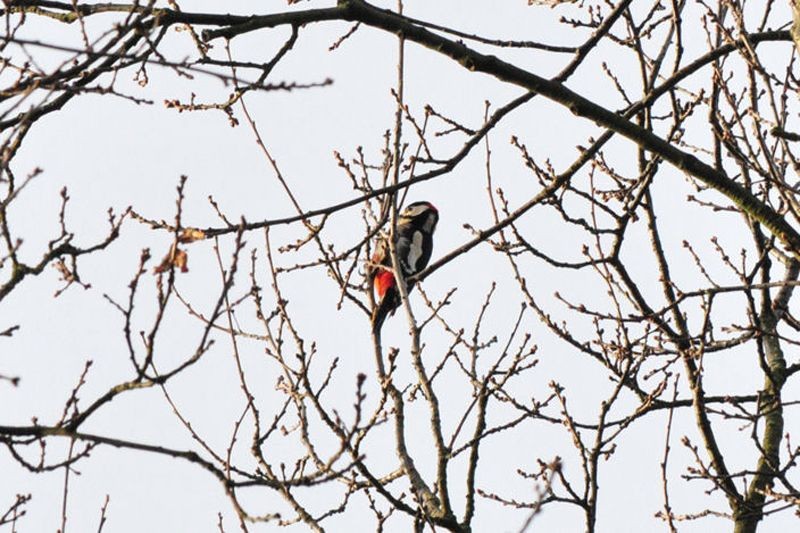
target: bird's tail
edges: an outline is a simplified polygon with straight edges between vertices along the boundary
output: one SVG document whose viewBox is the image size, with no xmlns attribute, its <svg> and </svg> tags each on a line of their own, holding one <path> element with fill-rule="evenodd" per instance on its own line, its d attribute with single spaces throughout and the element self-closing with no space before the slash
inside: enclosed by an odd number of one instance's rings
<svg viewBox="0 0 800 533">
<path fill-rule="evenodd" d="M 392 295 L 388 294 L 381 300 L 379 305 L 373 310 L 372 319 L 373 334 L 379 334 L 383 324 L 388 315 L 393 312 L 398 307 L 398 303 L 394 300 L 398 299 Z"/>
<path fill-rule="evenodd" d="M 394 313 L 401 304 L 400 296 L 394 287 L 386 292 L 379 305 L 374 310 L 372 316 L 373 334 L 379 334 L 384 321 L 389 315 Z M 409 282 L 407 285 L 407 290 L 410 293 L 414 286 L 414 282 Z"/>
</svg>

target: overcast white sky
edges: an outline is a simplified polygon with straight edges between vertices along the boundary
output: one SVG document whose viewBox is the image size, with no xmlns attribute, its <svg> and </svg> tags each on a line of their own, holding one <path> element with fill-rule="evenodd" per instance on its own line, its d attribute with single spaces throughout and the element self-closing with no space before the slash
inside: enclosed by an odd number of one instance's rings
<svg viewBox="0 0 800 533">
<path fill-rule="evenodd" d="M 172 220 L 179 176 L 187 175 L 184 224 L 200 227 L 221 225 L 207 199 L 211 194 L 231 220 L 259 221 L 294 213 L 246 124 L 231 128 L 223 112 L 179 113 L 163 105 L 164 99 L 218 101 L 232 90 L 213 77 L 180 78 L 172 70 L 151 66 L 147 87 L 137 85 L 132 68 L 121 73 L 117 89 L 155 103 L 141 106 L 115 97 L 84 95 L 37 123 L 13 165 L 18 175 L 44 170 L 14 203 L 8 219 L 24 240 L 20 256 L 33 262 L 58 229 L 59 190 L 66 185 L 71 197 L 66 216 L 80 246 L 103 236 L 109 207 L 120 213 L 129 205 L 145 217 Z M 332 86 L 299 91 L 250 93 L 245 99 L 270 151 L 304 208 L 319 208 L 357 195 L 333 157 L 334 149 L 351 159 L 360 145 L 371 162 L 379 163 L 384 131 L 393 128 L 397 43 L 392 36 L 364 27 L 333 53 L 327 48 L 350 27 L 340 22 L 303 27 L 297 46 L 272 74 L 270 81 L 317 82 L 331 77 Z M 122 335 L 123 318 L 103 297 L 124 301 L 142 249 L 150 247 L 155 262 L 170 248 L 171 236 L 130 220 L 108 251 L 82 259 L 78 267 L 90 290 L 73 287 L 54 300 L 60 284 L 55 269 L 27 281 L 0 306 L 0 330 L 17 323 L 22 327 L 11 339 L 0 339 L 0 372 L 22 377 L 19 388 L 0 382 L 0 425 L 56 422 L 86 360 L 94 361 L 81 395 L 83 406 L 132 374 Z M 177 460 L 103 447 L 77 467 L 81 475 L 71 477 L 68 532 L 96 531 L 103 499 L 110 494 L 106 531 L 214 531 L 221 512 L 227 532 L 237 530 L 234 514 L 216 479 L 197 468 Z M 318 344 L 319 375 L 336 356 L 341 359 L 326 399 L 350 420 L 357 372 L 367 373 L 368 405 L 378 398 L 367 316 L 347 302 L 337 310 L 338 288 L 320 269 L 309 269 L 284 277 L 284 287 L 298 328 Z M 659 465 L 664 443 L 665 412 L 635 423 L 621 440 L 616 454 L 601 466 L 598 532 L 653 532 L 665 526 L 653 516 L 662 506 Z M 541 188 L 508 141 L 516 134 L 540 163 L 549 160 L 560 172 L 578 155 L 577 147 L 601 129 L 538 97 L 508 117 L 490 136 L 495 184 L 502 187 L 514 208 Z M 524 0 L 482 1 L 406 0 L 405 10 L 412 16 L 489 37 L 575 45 L 587 35 L 559 25 L 559 18 L 576 14 L 575 7 L 533 8 Z M 498 108 L 522 91 L 466 69 L 411 43 L 407 46 L 405 96 L 411 111 L 421 117 L 426 103 L 471 127 L 481 126 L 486 100 Z M 454 286 L 459 290 L 444 314 L 455 326 L 470 328 L 493 279 L 499 283 L 482 336 L 506 342 L 521 302 L 507 262 L 484 244 L 438 271 L 423 284 L 428 295 L 439 299 Z M 219 335 L 215 346 L 199 364 L 169 384 L 168 391 L 195 428 L 217 450 L 224 451 L 244 406 L 228 339 Z M 533 498 L 534 486 L 516 475 L 516 469 L 533 470 L 537 460 L 561 456 L 568 475 L 577 476 L 581 466 L 564 429 L 541 422 L 500 434 L 486 443 L 478 483 L 519 501 Z M 601 368 L 551 336 L 530 310 L 522 322 L 538 346 L 539 366 L 514 388 L 522 399 L 547 397 L 550 380 L 563 384 L 574 412 L 590 422 L 612 385 Z M 675 276 L 690 290 L 701 282 L 681 244 L 685 238 L 704 250 L 712 233 L 735 248 L 750 245 L 739 237 L 745 227 L 737 216 L 712 214 L 684 202 L 690 187 L 678 171 L 662 172 L 654 186 Z M 440 211 L 434 259 L 472 238 L 464 223 L 480 229 L 492 224 L 487 202 L 484 155 L 481 147 L 446 177 L 412 187 L 409 200 L 430 200 Z M 83 429 L 88 432 L 187 449 L 197 448 L 157 389 L 128 393 L 102 409 Z M 18 523 L 20 532 L 55 531 L 60 525 L 63 470 L 33 476 L 0 451 L 0 509 L 18 493 L 33 493 L 27 516 Z M 605 288 L 595 276 L 560 273 L 542 263 L 529 263 L 527 274 L 540 301 L 560 319 L 569 316 L 552 294 L 589 302 L 605 302 Z M 724 501 L 702 494 L 707 486 L 679 479 L 692 460 L 678 441 L 683 434 L 697 440 L 690 411 L 678 412 L 672 439 L 672 505 L 677 513 L 694 513 L 710 505 L 726 511 Z M 210 240 L 189 245 L 189 272 L 179 276 L 178 289 L 201 313 L 210 311 L 222 284 Z M 626 76 L 638 76 L 631 62 L 608 54 L 605 46 L 597 50 L 567 85 L 614 110 L 624 105 L 599 67 L 606 60 Z M 578 259 L 584 242 L 547 209 L 537 207 L 522 223 L 538 247 L 567 259 Z M 193 352 L 203 325 L 174 301 L 160 343 L 157 365 L 168 369 Z M 761 384 L 752 359 L 734 352 L 728 359 L 708 361 L 707 384 L 710 392 L 753 392 Z M 276 367 L 265 358 L 261 342 L 243 340 L 241 348 L 248 379 L 263 408 L 275 410 L 283 396 L 275 390 Z M 288 29 L 261 31 L 231 42 L 235 59 L 267 61 L 286 39 Z M 432 477 L 434 459 L 424 403 L 409 404 L 411 444 L 423 473 Z M 517 531 L 527 514 L 480 499 L 474 531 Z M 471 399 L 464 380 L 453 371 L 442 376 L 444 426 L 452 430 Z M 264 13 L 288 9 L 283 1 L 181 1 L 182 10 Z M 584 515 L 577 509 L 553 504 L 536 519 L 533 531 L 582 531 Z M 357 209 L 332 216 L 325 235 L 340 251 L 365 234 Z M 572 58 L 528 50 L 493 51 L 547 78 Z M 81 46 L 80 28 L 43 20 L 25 26 L 21 37 Z M 404 320 L 395 316 L 385 325 L 385 343 L 401 347 L 397 380 L 413 382 Z M 659 294 L 651 260 L 636 263 L 637 246 L 648 246 L 642 226 L 625 252 L 648 293 Z M 381 429 L 370 447 L 377 472 L 396 468 L 389 427 Z M 375 528 L 371 514 L 353 510 L 327 521 L 329 531 L 366 531 Z M 155 277 L 146 275 L 133 330 L 149 329 L 154 309 Z M 252 513 L 289 511 L 279 497 L 260 489 L 244 499 Z M 161 50 L 176 61 L 194 52 L 188 34 L 170 31 Z M 616 140 L 609 149 L 620 172 L 635 170 L 635 152 L 628 141 Z M 464 138 L 436 137 L 431 147 L 442 160 L 456 152 Z M 433 329 L 424 340 L 431 357 L 442 356 L 450 340 Z M 712 519 L 680 525 L 682 531 L 724 531 L 730 523 Z M 797 523 L 789 514 L 762 524 L 761 532 L 787 531 Z M 297 229 L 276 228 L 271 234 L 275 248 L 303 236 Z M 30 47 L 41 66 L 58 64 L 66 55 Z M 703 34 L 685 38 L 687 59 L 705 50 Z M 87 20 L 89 34 L 98 35 L 116 16 L 108 15 Z M 754 451 L 730 449 L 736 468 L 753 464 Z M 737 423 L 719 424 L 720 432 L 744 442 Z M 285 267 L 315 256 L 311 252 L 279 257 Z M 263 232 L 247 233 L 248 248 L 263 248 Z M 770 45 L 781 61 L 789 60 L 790 44 Z M 294 457 L 290 438 L 284 447 L 271 450 L 277 457 Z M 260 285 L 270 286 L 262 253 L 259 266 Z M 231 256 L 232 236 L 220 240 L 225 261 Z M 386 529 L 406 532 L 409 523 L 396 519 Z M 334 492 L 324 488 L 317 497 L 321 509 Z M 295 8 L 331 6 L 334 2 L 308 1 Z M 254 316 L 237 316 L 243 327 L 256 327 Z M 248 291 L 247 279 L 240 278 L 233 295 Z M 69 443 L 50 441 L 48 454 Z M 216 42 L 213 55 L 224 58 L 222 43 Z M 575 328 L 590 333 L 591 324 L 583 320 Z M 271 531 L 278 528 L 266 523 L 251 531 Z M 239 452 L 245 458 L 249 444 L 244 437 Z M 499 410 L 490 414 L 496 423 L 506 415 Z M 453 486 L 465 475 L 455 469 Z M 422 310 L 418 293 L 411 304 Z"/>
</svg>

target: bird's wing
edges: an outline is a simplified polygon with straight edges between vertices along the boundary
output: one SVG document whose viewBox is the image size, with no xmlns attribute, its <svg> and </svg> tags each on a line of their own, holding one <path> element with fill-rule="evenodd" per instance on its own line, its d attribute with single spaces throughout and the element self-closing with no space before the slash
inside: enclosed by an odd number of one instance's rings
<svg viewBox="0 0 800 533">
<path fill-rule="evenodd" d="M 424 267 L 423 260 L 425 255 L 424 248 L 424 234 L 419 230 L 415 230 L 409 233 L 401 235 L 397 241 L 396 248 L 399 261 L 400 260 L 401 266 L 406 276 L 412 275 L 418 272 Z"/>
</svg>

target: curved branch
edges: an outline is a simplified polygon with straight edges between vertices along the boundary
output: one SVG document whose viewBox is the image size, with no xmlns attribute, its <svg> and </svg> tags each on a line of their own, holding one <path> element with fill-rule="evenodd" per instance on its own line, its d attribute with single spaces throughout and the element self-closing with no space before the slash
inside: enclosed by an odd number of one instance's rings
<svg viewBox="0 0 800 533">
<path fill-rule="evenodd" d="M 466 46 L 463 42 L 450 40 L 412 23 L 406 18 L 391 11 L 377 8 L 361 0 L 342 0 L 337 7 L 323 13 L 318 10 L 307 10 L 304 18 L 296 13 L 277 14 L 256 17 L 244 24 L 204 32 L 203 37 L 207 40 L 223 37 L 229 38 L 261 28 L 289 23 L 286 19 L 289 15 L 305 22 L 336 19 L 358 22 L 395 34 L 400 32 L 407 39 L 449 57 L 471 71 L 481 72 L 539 94 L 564 106 L 577 116 L 588 119 L 625 137 L 724 195 L 745 213 L 765 226 L 789 248 L 800 253 L 800 233 L 768 205 L 762 202 L 745 187 L 691 154 L 677 148 L 661 137 L 555 81 L 549 80 L 502 60 L 495 56 L 480 53 Z M 772 35 L 776 39 L 785 35 L 781 33 Z M 789 33 L 784 32 L 788 41 Z"/>
</svg>

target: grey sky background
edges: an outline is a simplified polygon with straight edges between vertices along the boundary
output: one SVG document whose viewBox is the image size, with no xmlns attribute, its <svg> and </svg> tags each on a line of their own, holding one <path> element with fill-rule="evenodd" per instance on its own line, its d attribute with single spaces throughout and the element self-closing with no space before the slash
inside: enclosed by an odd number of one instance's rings
<svg viewBox="0 0 800 533">
<path fill-rule="evenodd" d="M 58 231 L 59 190 L 68 186 L 67 220 L 79 246 L 103 237 L 109 206 L 119 213 L 129 206 L 147 218 L 173 220 L 179 176 L 188 175 L 183 223 L 194 227 L 221 226 L 207 199 L 211 195 L 230 219 L 256 221 L 290 215 L 294 212 L 236 105 L 237 128 L 219 111 L 180 113 L 163 105 L 164 99 L 218 101 L 232 90 L 211 76 L 179 77 L 171 70 L 151 65 L 148 85 L 139 87 L 128 68 L 117 81 L 118 90 L 154 103 L 140 106 L 112 96 L 83 95 L 35 125 L 14 165 L 18 176 L 42 168 L 15 203 L 8 219 L 24 238 L 21 256 L 33 261 Z M 318 208 L 357 196 L 332 153 L 352 158 L 360 145 L 369 161 L 379 165 L 384 132 L 394 126 L 397 39 L 363 27 L 332 53 L 327 50 L 350 26 L 330 22 L 302 28 L 297 46 L 269 79 L 310 83 L 332 78 L 331 87 L 251 93 L 244 98 L 270 152 L 304 209 Z M 83 406 L 132 374 L 122 335 L 123 318 L 103 297 L 124 301 L 142 249 L 151 249 L 151 269 L 168 251 L 172 237 L 129 219 L 119 240 L 103 253 L 82 258 L 78 269 L 91 290 L 73 287 L 54 299 L 60 284 L 56 270 L 26 281 L 0 309 L 0 328 L 19 323 L 22 328 L 10 339 L 0 339 L 2 373 L 21 376 L 19 388 L 0 383 L 1 424 L 28 424 L 34 416 L 44 423 L 56 421 L 87 360 L 94 361 L 81 395 Z M 110 494 L 107 531 L 214 531 L 221 512 L 227 532 L 236 530 L 235 517 L 216 479 L 197 468 L 172 459 L 100 446 L 70 480 L 68 532 L 96 531 L 104 496 Z M 347 420 L 352 419 L 356 374 L 366 372 L 367 405 L 379 398 L 369 335 L 369 318 L 347 301 L 337 310 L 338 287 L 318 268 L 287 274 L 281 281 L 298 328 L 316 342 L 319 381 L 331 360 L 340 358 L 326 399 Z M 662 506 L 659 465 L 664 447 L 664 413 L 637 421 L 620 441 L 618 451 L 601 468 L 598 532 L 635 532 L 667 530 L 654 515 Z M 535 98 L 491 132 L 492 177 L 515 208 L 541 189 L 508 140 L 515 134 L 540 164 L 547 159 L 561 171 L 599 128 L 542 98 Z M 481 336 L 497 336 L 503 348 L 522 303 L 508 263 L 484 244 L 436 272 L 421 287 L 434 300 L 456 287 L 453 303 L 442 314 L 456 326 L 470 328 L 494 279 L 498 286 Z M 409 44 L 406 50 L 405 100 L 418 118 L 427 104 L 473 128 L 482 124 L 485 100 L 497 109 L 522 92 Z M 587 35 L 557 23 L 575 9 L 531 7 L 524 1 L 405 1 L 407 15 L 489 37 L 575 45 Z M 224 452 L 244 404 L 227 335 L 217 333 L 215 346 L 200 363 L 166 386 L 171 397 L 211 447 Z M 712 233 L 733 249 L 750 246 L 739 215 L 711 213 L 685 201 L 693 189 L 675 169 L 660 174 L 654 188 L 674 274 L 687 291 L 704 283 L 681 243 L 685 239 L 707 254 Z M 483 450 L 478 482 L 510 498 L 531 500 L 536 487 L 515 473 L 560 455 L 568 476 L 579 474 L 579 460 L 564 428 L 537 422 L 493 437 Z M 522 398 L 547 397 L 551 380 L 563 384 L 574 414 L 593 421 L 599 402 L 613 387 L 604 372 L 547 331 L 533 312 L 527 310 L 521 325 L 538 347 L 539 367 L 511 388 Z M 435 239 L 434 260 L 472 238 L 464 223 L 480 229 L 492 224 L 486 189 L 485 151 L 480 146 L 448 176 L 411 187 L 408 200 L 430 200 L 442 214 Z M 84 431 L 184 449 L 197 448 L 157 388 L 126 394 L 102 409 Z M 55 531 L 60 523 L 63 470 L 37 475 L 23 471 L 4 453 L 0 453 L 0 504 L 11 502 L 15 493 L 31 492 L 34 497 L 18 527 L 21 532 Z M 559 319 L 575 319 L 554 294 L 607 307 L 603 282 L 588 272 L 562 273 L 540 262 L 528 262 L 526 273 L 541 304 Z M 698 441 L 690 411 L 676 411 L 670 462 L 672 503 L 676 513 L 693 513 L 707 506 L 703 483 L 679 479 L 693 460 L 679 441 L 684 434 Z M 188 245 L 189 272 L 179 276 L 177 290 L 200 313 L 209 311 L 222 285 L 211 240 Z M 632 63 L 597 49 L 567 86 L 615 110 L 625 105 L 599 66 L 605 61 L 623 76 L 638 76 Z M 155 364 L 169 369 L 192 353 L 204 325 L 173 300 Z M 537 208 L 520 223 L 531 239 L 544 250 L 568 259 L 579 259 L 584 237 L 570 233 L 551 210 Z M 755 391 L 761 384 L 751 356 L 737 351 L 706 361 L 708 393 Z M 277 371 L 259 341 L 242 339 L 240 348 L 248 381 L 264 410 L 274 409 L 284 398 L 276 388 Z M 237 38 L 230 47 L 237 60 L 267 61 L 282 44 L 289 31 L 272 29 Z M 409 405 L 410 443 L 416 454 L 423 474 L 434 468 L 426 407 L 421 399 Z M 479 498 L 475 531 L 517 531 L 528 514 Z M 441 378 L 444 427 L 451 432 L 471 397 L 462 377 L 448 369 Z M 324 237 L 342 251 L 366 233 L 357 208 L 332 215 Z M 641 222 L 623 251 L 647 294 L 661 294 L 651 258 L 635 262 L 640 249 L 649 245 Z M 551 77 L 572 58 L 528 50 L 493 51 L 539 74 Z M 552 505 L 537 517 L 532 531 L 565 532 L 583 530 L 583 516 L 577 510 Z M 384 344 L 401 347 L 397 379 L 413 384 L 405 319 L 399 313 L 384 326 Z M 80 28 L 43 20 L 24 28 L 30 39 L 81 46 Z M 384 426 L 368 448 L 377 471 L 396 468 L 390 425 Z M 149 329 L 153 317 L 156 277 L 146 274 L 137 303 L 134 328 Z M 375 526 L 370 514 L 347 511 L 328 522 L 328 531 L 369 531 Z M 262 489 L 242 498 L 251 513 L 289 511 L 280 498 Z M 628 140 L 614 140 L 607 151 L 619 172 L 635 170 L 636 154 Z M 230 1 L 222 10 L 244 14 L 289 9 L 284 2 Z M 163 49 L 178 60 L 193 52 L 189 34 L 170 31 Z M 258 249 L 257 277 L 268 288 L 263 231 L 246 234 L 247 250 Z M 455 134 L 436 138 L 430 146 L 441 160 L 453 155 L 465 138 Z M 444 354 L 450 339 L 433 327 L 424 337 L 426 354 Z M 680 525 L 682 531 L 727 531 L 728 521 L 712 518 Z M 269 234 L 275 249 L 304 236 L 296 228 L 275 227 Z M 790 514 L 761 524 L 760 532 L 790 531 L 797 521 Z M 687 58 L 704 51 L 705 37 L 695 22 L 696 35 L 685 37 Z M 278 264 L 288 266 L 316 258 L 313 248 L 277 257 Z M 276 441 L 273 453 L 293 461 L 297 443 L 292 437 Z M 32 47 L 39 65 L 56 65 L 68 55 Z M 220 11 L 219 2 L 182 1 L 183 11 Z M 741 423 L 731 420 L 714 426 L 741 442 Z M 744 467 L 755 462 L 750 448 L 726 450 Z M 89 35 L 98 35 L 115 15 L 87 20 Z M 331 488 L 316 489 L 319 508 L 338 497 Z M 792 52 L 788 43 L 769 45 L 781 62 Z M 230 261 L 233 238 L 219 239 L 222 260 Z M 237 312 L 241 328 L 257 330 L 255 317 Z M 249 435 L 244 429 L 235 454 L 247 457 Z M 250 282 L 240 273 L 233 295 L 245 294 Z M 730 295 L 730 320 L 736 321 L 742 302 Z M 394 519 L 387 531 L 408 531 L 406 519 Z M 591 323 L 579 317 L 574 330 L 591 333 Z M 335 2 L 309 1 L 296 8 L 327 7 Z M 725 282 L 723 267 L 712 259 L 709 268 Z M 65 453 L 67 440 L 47 449 L 48 454 Z M 410 302 L 422 314 L 421 295 L 415 291 Z M 254 525 L 252 531 L 276 531 L 275 524 Z M 216 41 L 213 56 L 224 58 L 224 44 Z M 409 123 L 404 124 L 406 139 L 417 148 Z M 453 472 L 452 486 L 462 483 L 464 472 Z M 508 415 L 498 410 L 489 416 L 496 423 Z M 797 427 L 789 411 L 786 432 Z M 320 442 L 336 443 L 320 429 Z M 773 25 L 791 20 L 787 10 Z M 302 523 L 286 530 L 306 531 Z"/>
</svg>

